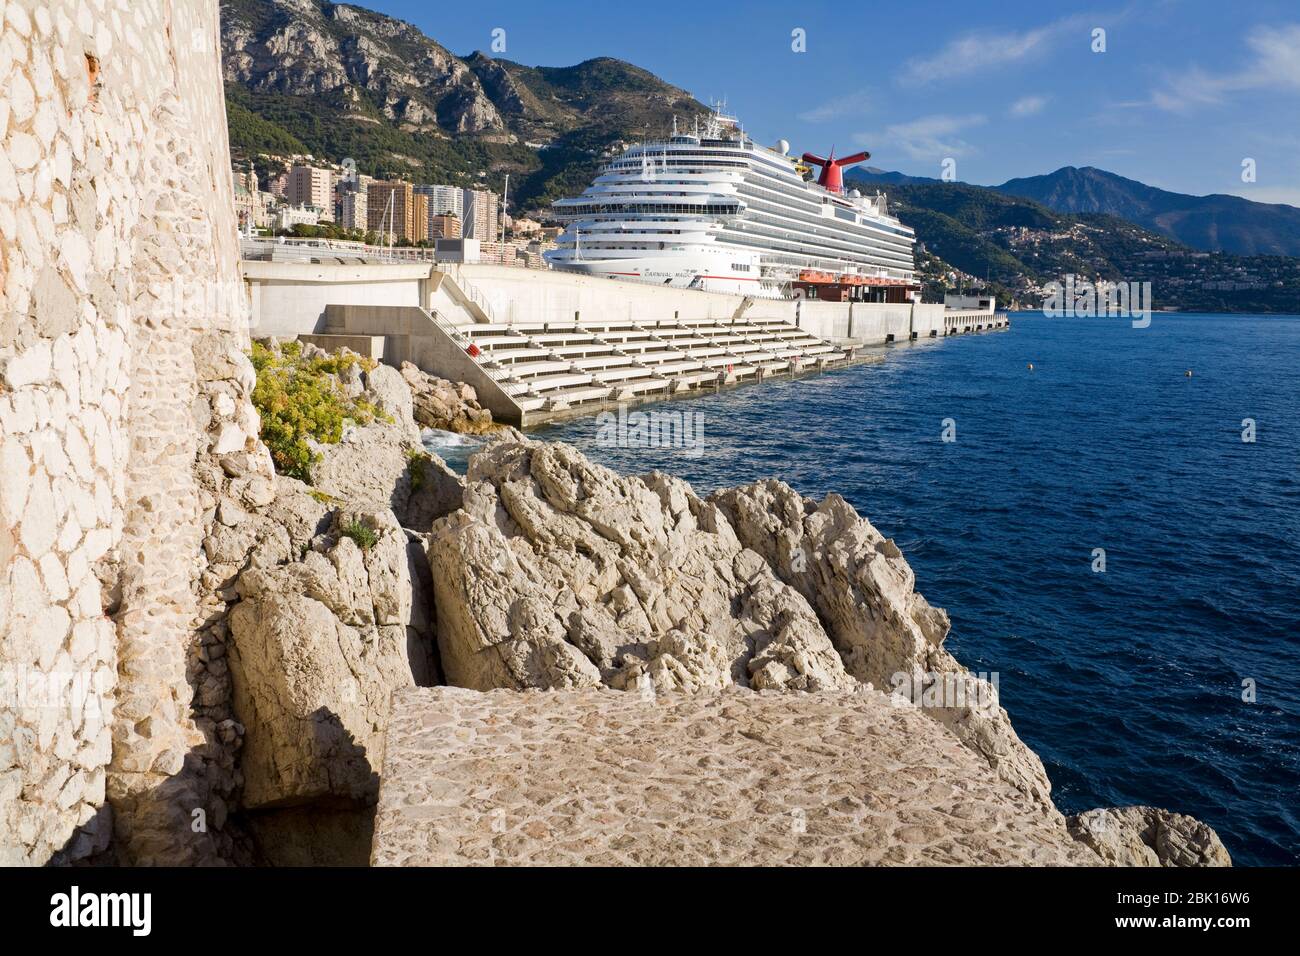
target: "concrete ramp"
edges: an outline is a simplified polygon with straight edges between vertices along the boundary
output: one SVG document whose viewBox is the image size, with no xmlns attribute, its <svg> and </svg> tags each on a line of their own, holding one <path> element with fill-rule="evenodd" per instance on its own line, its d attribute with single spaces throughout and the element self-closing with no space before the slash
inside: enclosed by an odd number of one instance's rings
<svg viewBox="0 0 1300 956">
<path fill-rule="evenodd" d="M 346 346 L 395 367 L 408 360 L 424 371 L 475 387 L 480 404 L 489 409 L 496 421 L 517 426 L 524 424 L 524 412 L 514 395 L 526 389 L 475 360 L 470 353 L 470 338 L 437 314 L 419 307 L 403 306 L 330 305 L 326 307 L 323 331 L 300 337 L 328 349 Z"/>
</svg>

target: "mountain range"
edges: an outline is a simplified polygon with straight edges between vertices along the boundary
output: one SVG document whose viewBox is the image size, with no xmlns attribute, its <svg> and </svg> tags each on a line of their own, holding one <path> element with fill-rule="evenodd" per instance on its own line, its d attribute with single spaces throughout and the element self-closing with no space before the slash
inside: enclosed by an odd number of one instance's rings
<svg viewBox="0 0 1300 956">
<path fill-rule="evenodd" d="M 1266 204 L 1227 194 L 1195 196 L 1166 191 L 1093 167 L 1064 167 L 1050 174 L 1010 180 L 994 188 L 1003 193 L 1031 199 L 1058 211 L 1073 213 L 1102 213 L 1117 216 L 1197 249 L 1243 254 L 1300 255 L 1300 208 L 1281 204 Z"/>
<path fill-rule="evenodd" d="M 337 162 L 351 157 L 361 173 L 500 189 L 505 173 L 512 174 L 511 196 L 517 206 L 544 205 L 589 183 L 602 159 L 629 141 L 668 133 L 675 115 L 685 124 L 708 110 L 684 92 L 640 68 L 612 58 L 596 58 L 567 68 L 529 67 L 479 52 L 458 58 L 410 23 L 358 7 L 319 0 L 222 0 L 221 11 L 222 52 L 232 153 L 243 159 L 260 153 L 309 154 Z"/>
<path fill-rule="evenodd" d="M 1029 199 L 1009 195 L 992 188 L 930 180 L 889 184 L 872 183 L 854 173 L 845 178 L 848 184 L 863 191 L 879 189 L 887 193 L 893 213 L 915 230 L 918 241 L 917 266 L 927 298 L 937 298 L 954 285 L 988 283 L 1003 304 L 1040 302 L 1045 284 L 1069 274 L 1115 281 L 1151 281 L 1156 307 L 1197 311 L 1228 312 L 1247 311 L 1300 313 L 1300 257 L 1261 255 L 1248 256 L 1198 250 L 1116 216 L 1100 213 L 1062 213 Z"/>
<path fill-rule="evenodd" d="M 1064 167 L 1046 175 L 1012 179 L 998 186 L 980 187 L 1031 200 L 1062 213 L 1095 213 L 1115 216 L 1196 249 L 1247 255 L 1277 255 L 1300 256 L 1300 208 L 1282 204 L 1267 204 L 1225 194 L 1197 196 L 1167 191 L 1093 167 Z M 912 176 L 868 166 L 852 174 L 859 183 L 889 186 L 941 183 L 940 179 Z"/>
<path fill-rule="evenodd" d="M 629 63 L 600 57 L 569 67 L 531 67 L 478 52 L 458 57 L 410 23 L 358 7 L 319 0 L 222 0 L 222 48 L 232 153 L 237 160 L 257 161 L 260 155 L 308 154 L 336 163 L 351 157 L 363 174 L 500 189 L 509 173 L 512 210 L 545 209 L 555 198 L 580 193 L 603 163 L 630 142 L 664 136 L 676 121 L 685 125 L 709 110 L 686 92 Z M 988 278 L 1004 301 L 1032 301 L 1043 283 L 1068 271 L 1109 278 L 1158 280 L 1157 299 L 1166 307 L 1300 311 L 1300 258 L 1300 223 L 1300 209 L 1225 196 L 1189 196 L 1160 190 L 1099 169 L 1071 167 L 990 187 L 953 183 L 861 166 L 845 179 L 857 188 L 886 190 L 900 217 L 917 231 L 919 264 L 931 296 L 964 277 Z"/>
</svg>

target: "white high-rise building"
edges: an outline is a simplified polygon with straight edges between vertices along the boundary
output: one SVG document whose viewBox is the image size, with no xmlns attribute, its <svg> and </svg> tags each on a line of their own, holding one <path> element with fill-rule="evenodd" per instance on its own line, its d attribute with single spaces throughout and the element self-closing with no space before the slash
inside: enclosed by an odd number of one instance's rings
<svg viewBox="0 0 1300 956">
<path fill-rule="evenodd" d="M 415 194 L 428 196 L 429 216 L 432 218 L 447 213 L 451 213 L 463 219 L 463 191 L 461 187 L 436 184 L 415 185 Z"/>
<path fill-rule="evenodd" d="M 462 235 L 485 241 L 496 241 L 499 237 L 499 199 L 496 193 L 483 190 L 465 189 L 463 192 Z"/>
</svg>

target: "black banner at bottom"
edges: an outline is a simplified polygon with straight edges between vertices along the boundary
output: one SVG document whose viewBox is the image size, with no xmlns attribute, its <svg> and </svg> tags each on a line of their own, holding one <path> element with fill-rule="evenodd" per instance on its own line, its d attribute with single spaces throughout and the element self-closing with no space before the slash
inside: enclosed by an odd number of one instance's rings
<svg viewBox="0 0 1300 956">
<path fill-rule="evenodd" d="M 1284 930 L 1282 908 L 1294 884 L 1295 871 L 1272 869 L 1179 870 L 1169 869 L 932 869 L 926 870 L 598 869 L 165 869 L 0 869 L 0 913 L 8 941 L 38 935 L 52 942 L 75 933 L 83 943 L 92 935 L 126 945 L 156 941 L 221 942 L 245 926 L 256 931 L 256 942 L 408 944 L 408 934 L 466 934 L 496 943 L 513 937 L 525 941 L 590 938 L 593 945 L 625 945 L 633 940 L 672 939 L 688 926 L 692 944 L 755 934 L 767 944 L 805 945 L 828 934 L 871 934 L 870 939 L 920 940 L 931 934 L 967 930 L 1012 939 L 1029 930 L 1053 930 L 1068 940 L 1099 935 L 1148 939 L 1199 936 L 1223 942 L 1256 929 Z"/>
</svg>

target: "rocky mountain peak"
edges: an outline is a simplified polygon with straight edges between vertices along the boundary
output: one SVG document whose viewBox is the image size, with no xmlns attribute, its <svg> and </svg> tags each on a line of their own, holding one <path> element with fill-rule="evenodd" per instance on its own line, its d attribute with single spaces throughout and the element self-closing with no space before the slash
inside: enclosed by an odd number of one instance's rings
<svg viewBox="0 0 1300 956">
<path fill-rule="evenodd" d="M 408 129 L 452 133 L 502 133 L 506 128 L 500 114 L 468 66 L 412 24 L 357 7 L 328 3 L 323 0 L 231 0 L 222 6 L 222 42 L 225 79 L 255 92 L 299 96 L 332 96 L 345 111 L 360 119 L 386 119 Z"/>
</svg>

